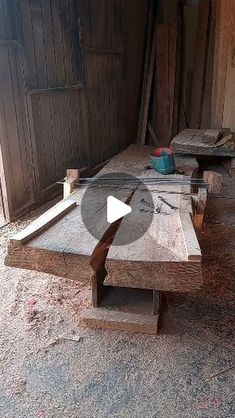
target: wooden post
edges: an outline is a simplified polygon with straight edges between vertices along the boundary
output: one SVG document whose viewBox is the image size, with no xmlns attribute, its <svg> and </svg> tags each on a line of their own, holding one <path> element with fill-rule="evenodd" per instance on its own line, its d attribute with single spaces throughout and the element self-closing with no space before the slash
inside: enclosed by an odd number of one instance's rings
<svg viewBox="0 0 235 418">
<path fill-rule="evenodd" d="M 103 292 L 103 283 L 107 273 L 106 269 L 102 267 L 96 271 L 92 277 L 92 303 L 93 307 L 97 307 L 100 306 L 101 300 L 102 302 Z"/>
<path fill-rule="evenodd" d="M 161 300 L 161 292 L 159 291 L 153 290 L 153 307 L 152 314 L 154 315 L 158 315 L 160 314 Z"/>
<path fill-rule="evenodd" d="M 199 230 L 202 229 L 203 225 L 204 217 L 204 213 L 206 204 L 207 196 L 207 189 L 202 187 L 198 189 L 198 195 L 196 198 L 194 197 L 193 196 L 194 210 L 193 222 L 195 229 Z"/>
<path fill-rule="evenodd" d="M 66 173 L 66 177 L 64 182 L 63 185 L 63 197 L 64 199 L 70 196 L 72 192 L 73 192 L 75 187 L 75 183 L 79 180 L 80 174 L 80 173 L 78 169 L 67 169 Z"/>
<path fill-rule="evenodd" d="M 203 174 L 203 179 L 208 185 L 208 192 L 211 193 L 220 193 L 222 188 L 222 182 L 223 178 L 222 175 L 213 171 L 204 171 Z"/>
</svg>

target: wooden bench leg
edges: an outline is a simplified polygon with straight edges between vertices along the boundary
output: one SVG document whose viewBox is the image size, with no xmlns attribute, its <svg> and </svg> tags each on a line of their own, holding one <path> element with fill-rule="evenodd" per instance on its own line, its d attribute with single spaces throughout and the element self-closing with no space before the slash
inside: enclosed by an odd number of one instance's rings
<svg viewBox="0 0 235 418">
<path fill-rule="evenodd" d="M 99 307 L 102 300 L 103 294 L 103 283 L 105 278 L 107 274 L 107 272 L 105 268 L 101 268 L 97 270 L 92 277 L 92 303 L 93 307 Z"/>
<path fill-rule="evenodd" d="M 205 188 L 199 188 L 198 190 L 198 194 L 197 198 L 193 200 L 194 207 L 194 211 L 193 222 L 195 229 L 199 230 L 202 229 L 203 225 L 205 208 L 206 204 L 207 196 L 207 189 Z"/>
<path fill-rule="evenodd" d="M 153 290 L 153 309 L 152 314 L 154 315 L 158 315 L 160 314 L 161 302 L 161 292 L 159 291 Z"/>
</svg>

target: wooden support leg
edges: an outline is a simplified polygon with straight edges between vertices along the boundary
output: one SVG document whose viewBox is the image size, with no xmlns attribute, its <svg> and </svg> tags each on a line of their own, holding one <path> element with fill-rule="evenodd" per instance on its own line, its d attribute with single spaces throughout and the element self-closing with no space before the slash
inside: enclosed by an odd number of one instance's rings
<svg viewBox="0 0 235 418">
<path fill-rule="evenodd" d="M 103 283 L 105 278 L 107 274 L 107 272 L 105 268 L 99 268 L 94 274 L 92 278 L 92 303 L 93 307 L 99 307 L 103 296 Z"/>
<path fill-rule="evenodd" d="M 159 291 L 153 290 L 153 309 L 152 314 L 154 315 L 158 315 L 160 314 L 161 300 L 161 292 Z"/>
<path fill-rule="evenodd" d="M 203 179 L 208 185 L 208 192 L 211 193 L 220 193 L 222 189 L 222 185 L 223 179 L 222 175 L 213 171 L 204 171 L 203 174 Z"/>
<path fill-rule="evenodd" d="M 230 175 L 231 176 L 235 176 L 235 158 L 224 158 L 222 161 L 222 163 L 224 167 L 228 172 Z"/>
<path fill-rule="evenodd" d="M 194 200 L 193 198 L 194 207 L 194 211 L 193 222 L 195 229 L 199 230 L 202 229 L 203 225 L 204 217 L 204 213 L 206 204 L 207 196 L 207 189 L 205 188 L 199 188 L 198 191 L 198 195 Z"/>
</svg>

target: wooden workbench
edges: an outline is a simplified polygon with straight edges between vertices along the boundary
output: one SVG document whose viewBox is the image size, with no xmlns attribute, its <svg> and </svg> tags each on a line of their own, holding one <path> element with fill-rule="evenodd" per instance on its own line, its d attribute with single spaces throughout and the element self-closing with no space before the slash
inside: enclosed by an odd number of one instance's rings
<svg viewBox="0 0 235 418">
<path fill-rule="evenodd" d="M 159 213 L 146 213 L 146 217 L 151 216 L 150 226 L 138 240 L 122 245 L 115 245 L 127 234 L 131 237 L 134 231 L 142 228 L 142 217 L 135 211 L 133 225 L 124 218 L 117 223 L 105 228 L 104 218 L 106 211 L 101 214 L 101 221 L 98 225 L 96 239 L 92 236 L 85 226 L 81 213 L 81 203 L 88 186 L 80 186 L 68 197 L 57 204 L 23 230 L 11 238 L 5 262 L 10 266 L 36 270 L 87 283 L 92 283 L 92 294 L 93 306 L 97 307 L 97 311 L 88 311 L 85 315 L 87 321 L 95 326 L 106 323 L 108 328 L 119 329 L 119 321 L 115 312 L 98 309 L 102 301 L 104 288 L 117 287 L 139 289 L 148 289 L 153 291 L 153 301 L 158 300 L 156 291 L 192 291 L 202 287 L 201 252 L 193 224 L 194 214 L 190 184 L 152 184 L 148 186 L 154 205 L 162 198 L 173 206 L 163 205 L 164 209 Z M 164 179 L 165 176 L 145 168 L 149 161 L 149 155 L 153 147 L 132 145 L 128 149 L 114 157 L 98 174 L 97 176 L 119 172 L 141 177 L 152 177 Z M 122 318 L 122 329 L 147 330 L 151 333 L 155 332 L 156 319 L 145 315 L 139 316 L 133 313 L 127 319 L 123 311 L 118 318 Z M 146 197 L 146 190 L 140 185 L 136 190 L 131 186 L 123 188 L 110 187 L 109 193 L 126 203 L 132 194 L 130 205 L 135 208 Z M 196 159 L 184 156 L 175 156 L 176 168 L 186 174 L 174 174 L 166 177 L 181 180 L 187 176 L 195 177 L 197 169 Z M 94 222 L 95 211 L 94 202 L 99 202 L 101 208 L 105 206 L 103 186 L 94 189 L 90 195 L 90 202 L 86 203 L 86 223 Z"/>
<path fill-rule="evenodd" d="M 126 230 L 124 217 L 112 244 L 109 249 L 105 263 L 108 274 L 107 281 L 110 285 L 114 285 L 172 291 L 186 291 L 200 288 L 202 284 L 201 265 L 201 253 L 192 222 L 192 204 L 190 195 L 184 194 L 190 191 L 188 186 L 163 184 L 149 186 L 154 202 L 164 190 L 163 197 L 180 209 L 176 210 L 164 208 L 168 213 L 168 217 L 161 213 L 153 216 L 153 220 L 149 229 L 140 239 L 130 244 L 115 247 L 115 242 L 120 234 L 132 233 Z M 6 259 L 6 264 L 11 266 L 36 270 L 50 273 L 60 276 L 85 282 L 89 281 L 94 271 L 90 264 L 90 259 L 99 241 L 90 234 L 85 227 L 81 215 L 81 203 L 86 187 L 80 187 L 70 197 L 60 202 L 22 231 L 11 238 Z M 99 175 L 119 171 L 138 176 L 155 176 L 159 179 L 160 174 L 145 170 L 152 147 L 131 145 L 128 149 L 116 156 L 100 171 Z M 192 175 L 198 166 L 194 158 L 176 157 L 176 163 L 178 170 L 183 170 L 186 175 Z M 124 201 L 129 197 L 130 190 L 114 189 L 113 195 Z M 137 204 L 142 197 L 141 188 L 136 191 L 132 200 L 132 205 Z M 102 191 L 94 189 L 93 199 L 99 199 L 102 205 Z M 92 221 L 93 217 L 92 200 L 86 217 Z M 179 178 L 184 176 L 175 174 L 170 177 Z M 135 219 L 135 227 L 138 227 L 138 219 Z M 100 234 L 101 239 L 104 232 L 101 227 Z"/>
</svg>

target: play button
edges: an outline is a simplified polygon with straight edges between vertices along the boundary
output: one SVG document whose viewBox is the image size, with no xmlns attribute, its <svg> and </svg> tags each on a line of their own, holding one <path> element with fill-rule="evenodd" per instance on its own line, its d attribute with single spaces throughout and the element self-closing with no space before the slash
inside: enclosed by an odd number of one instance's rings
<svg viewBox="0 0 235 418">
<path fill-rule="evenodd" d="M 154 212 L 158 209 L 154 207 L 152 195 L 146 185 L 138 178 L 129 174 L 120 172 L 113 172 L 85 180 L 80 182 L 82 200 L 81 205 L 82 224 L 78 228 L 84 228 L 99 242 L 106 239 L 107 231 L 111 231 L 115 236 L 115 246 L 120 246 L 128 244 L 137 240 L 148 231 L 152 221 Z M 86 250 L 86 242 L 84 242 L 84 253 Z M 76 224 L 78 220 L 73 224 L 76 231 Z M 123 232 L 116 234 L 118 229 Z M 82 239 L 82 234 L 77 236 Z"/>
<path fill-rule="evenodd" d="M 112 223 L 128 214 L 132 211 L 132 208 L 128 205 L 122 202 L 122 201 L 118 199 L 113 196 L 108 196 L 107 201 L 107 222 L 111 224 Z"/>
</svg>

